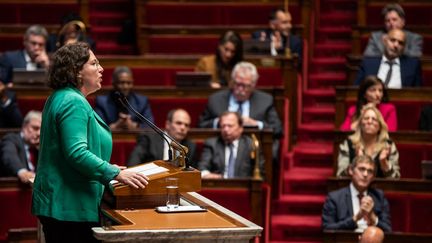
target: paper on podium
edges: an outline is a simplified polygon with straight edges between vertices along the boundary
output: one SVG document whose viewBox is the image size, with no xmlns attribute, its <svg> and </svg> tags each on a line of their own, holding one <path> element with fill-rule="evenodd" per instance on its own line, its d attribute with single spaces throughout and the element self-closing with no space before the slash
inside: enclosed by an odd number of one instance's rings
<svg viewBox="0 0 432 243">
<path fill-rule="evenodd" d="M 168 169 L 164 167 L 156 165 L 155 163 L 151 162 L 152 163 L 141 164 L 143 165 L 135 166 L 124 170 L 136 172 L 144 175 L 147 176 L 153 175 L 168 171 Z M 111 183 L 109 184 L 114 184 L 119 182 L 117 180 L 113 180 L 109 182 Z"/>
</svg>

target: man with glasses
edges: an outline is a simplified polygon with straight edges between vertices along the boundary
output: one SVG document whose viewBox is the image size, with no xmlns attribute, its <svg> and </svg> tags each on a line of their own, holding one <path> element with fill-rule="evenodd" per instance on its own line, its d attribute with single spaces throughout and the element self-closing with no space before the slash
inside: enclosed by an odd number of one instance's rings
<svg viewBox="0 0 432 243">
<path fill-rule="evenodd" d="M 247 62 L 239 62 L 233 69 L 231 76 L 230 89 L 218 91 L 209 97 L 207 107 L 201 115 L 199 119 L 199 127 L 208 128 L 217 128 L 219 123 L 219 116 L 226 111 L 234 111 L 240 113 L 244 127 L 255 127 L 259 129 L 268 128 L 273 128 L 274 138 L 280 138 L 282 135 L 282 126 L 274 105 L 272 96 L 264 92 L 255 89 L 258 78 L 257 70 L 254 64 Z"/>
<path fill-rule="evenodd" d="M 348 172 L 351 177 L 351 182 L 349 186 L 343 188 L 329 193 L 325 202 L 322 215 L 322 228 L 325 230 L 353 230 L 357 232 L 363 232 L 369 226 L 376 226 L 380 228 L 385 232 L 391 232 L 391 225 L 389 211 L 389 205 L 387 200 L 381 190 L 369 187 L 375 177 L 376 170 L 374 162 L 370 156 L 365 155 L 356 157 L 348 169 Z"/>
<path fill-rule="evenodd" d="M 49 58 L 46 52 L 46 44 L 48 37 L 48 32 L 43 26 L 39 25 L 32 25 L 27 29 L 25 33 L 23 42 L 24 46 L 24 50 L 9 51 L 4 53 L 0 58 L 0 81 L 7 85 L 8 87 L 12 86 L 12 71 L 17 68 L 22 69 L 30 70 L 43 69 L 47 69 L 49 66 Z"/>
</svg>

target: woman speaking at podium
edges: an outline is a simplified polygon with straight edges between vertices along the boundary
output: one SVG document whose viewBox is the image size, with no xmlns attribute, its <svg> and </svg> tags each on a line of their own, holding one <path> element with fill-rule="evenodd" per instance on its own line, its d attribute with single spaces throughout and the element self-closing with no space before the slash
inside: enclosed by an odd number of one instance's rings
<svg viewBox="0 0 432 243">
<path fill-rule="evenodd" d="M 91 228 L 97 226 L 99 221 L 99 207 L 104 188 L 113 179 L 136 188 L 145 188 L 148 178 L 140 174 L 123 170 L 118 166 L 109 164 L 112 148 L 112 139 L 110 129 L 94 111 L 85 97 L 101 88 L 103 69 L 94 54 L 86 43 L 77 43 L 63 46 L 54 55 L 52 65 L 49 70 L 48 84 L 54 91 L 47 100 L 43 109 L 40 148 L 37 172 L 34 184 L 33 192 L 32 213 L 37 216 L 42 224 L 46 242 L 98 242 L 93 236 Z"/>
</svg>

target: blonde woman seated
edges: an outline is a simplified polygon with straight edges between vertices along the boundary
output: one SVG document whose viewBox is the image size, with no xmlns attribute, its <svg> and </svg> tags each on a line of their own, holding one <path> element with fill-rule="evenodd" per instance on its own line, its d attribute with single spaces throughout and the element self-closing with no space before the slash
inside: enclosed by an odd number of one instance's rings
<svg viewBox="0 0 432 243">
<path fill-rule="evenodd" d="M 379 110 L 373 105 L 373 104 L 369 104 L 364 106 L 360 115 L 354 134 L 348 137 L 339 147 L 338 163 L 337 176 L 348 176 L 347 169 L 356 156 L 365 154 L 371 156 L 375 161 L 377 168 L 377 172 L 376 177 L 387 178 L 400 178 L 399 155 L 395 144 L 390 140 L 387 126 Z"/>
</svg>

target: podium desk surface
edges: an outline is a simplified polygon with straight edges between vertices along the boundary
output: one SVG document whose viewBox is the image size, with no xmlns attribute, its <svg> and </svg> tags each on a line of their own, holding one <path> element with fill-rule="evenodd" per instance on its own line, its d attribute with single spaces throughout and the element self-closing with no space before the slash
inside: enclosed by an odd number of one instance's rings
<svg viewBox="0 0 432 243">
<path fill-rule="evenodd" d="M 105 213 L 120 224 L 107 227 L 95 227 L 93 230 L 95 237 L 103 242 L 163 242 L 175 240 L 177 242 L 189 241 L 200 242 L 248 242 L 255 237 L 260 235 L 262 228 L 246 219 L 200 195 L 194 192 L 182 193 L 181 205 L 197 205 L 206 207 L 209 211 L 205 212 L 175 213 L 158 213 L 152 208 L 148 208 L 132 210 L 105 210 Z"/>
</svg>

